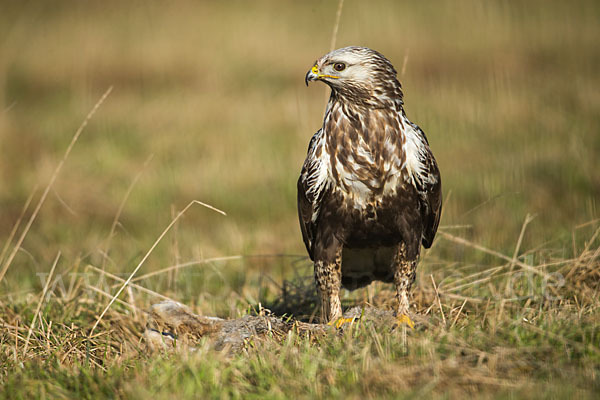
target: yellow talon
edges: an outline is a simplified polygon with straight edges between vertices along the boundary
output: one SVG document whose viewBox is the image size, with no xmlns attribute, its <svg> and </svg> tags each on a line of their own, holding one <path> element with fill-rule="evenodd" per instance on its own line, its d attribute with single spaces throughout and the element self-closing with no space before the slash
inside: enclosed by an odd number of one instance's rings
<svg viewBox="0 0 600 400">
<path fill-rule="evenodd" d="M 355 318 L 342 318 L 344 317 L 340 318 L 335 321 L 330 321 L 327 325 L 334 326 L 338 329 L 339 329 L 346 323 L 350 323 L 354 322 Z"/>
<path fill-rule="evenodd" d="M 407 314 L 403 314 L 398 317 L 397 318 L 396 322 L 397 326 L 404 324 L 408 325 L 411 329 L 414 329 L 414 323 Z"/>
</svg>

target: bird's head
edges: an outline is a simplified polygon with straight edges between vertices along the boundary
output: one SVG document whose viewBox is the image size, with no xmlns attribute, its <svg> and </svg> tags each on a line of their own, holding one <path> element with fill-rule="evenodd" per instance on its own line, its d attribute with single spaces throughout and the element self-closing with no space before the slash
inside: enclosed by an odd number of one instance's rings
<svg viewBox="0 0 600 400">
<path fill-rule="evenodd" d="M 332 91 L 340 94 L 351 99 L 371 102 L 377 100 L 402 100 L 401 86 L 396 77 L 397 73 L 392 64 L 382 54 L 369 48 L 352 46 L 335 50 L 318 59 L 306 75 L 305 80 L 307 86 L 310 81 L 322 81 L 331 87 Z"/>
</svg>

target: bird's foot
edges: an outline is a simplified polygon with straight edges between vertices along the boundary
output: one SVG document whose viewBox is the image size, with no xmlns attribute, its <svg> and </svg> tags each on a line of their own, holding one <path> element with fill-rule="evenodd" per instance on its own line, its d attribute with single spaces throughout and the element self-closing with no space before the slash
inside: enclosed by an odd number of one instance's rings
<svg viewBox="0 0 600 400">
<path fill-rule="evenodd" d="M 400 326 L 404 324 L 408 325 L 409 329 L 414 329 L 414 323 L 411 319 L 407 314 L 403 313 L 396 317 L 395 326 L 399 327 Z"/>
<path fill-rule="evenodd" d="M 337 328 L 335 329 L 340 329 L 344 324 L 349 323 L 353 323 L 355 320 L 355 318 L 345 318 L 341 317 L 336 320 L 333 320 L 328 323 L 329 326 L 334 326 Z"/>
</svg>

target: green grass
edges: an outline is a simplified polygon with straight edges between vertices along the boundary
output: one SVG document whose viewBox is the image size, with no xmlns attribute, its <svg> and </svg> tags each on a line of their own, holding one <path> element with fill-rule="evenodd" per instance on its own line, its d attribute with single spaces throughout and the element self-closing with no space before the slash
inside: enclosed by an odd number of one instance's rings
<svg viewBox="0 0 600 400">
<path fill-rule="evenodd" d="M 304 319 L 314 311 L 314 291 L 298 278 L 312 275 L 296 221 L 295 184 L 310 136 L 319 128 L 324 110 L 324 86 L 304 87 L 303 77 L 313 60 L 328 51 L 338 2 L 126 3 L 112 1 L 95 4 L 75 2 L 0 4 L 0 245 L 4 246 L 33 187 L 38 187 L 24 219 L 28 219 L 79 124 L 109 85 L 115 88 L 81 135 L 0 285 L 0 384 L 3 397 L 181 397 L 371 397 L 592 398 L 599 390 L 600 343 L 598 225 L 600 130 L 600 46 L 600 8 L 596 2 L 531 1 L 520 4 L 502 1 L 364 2 L 345 0 L 336 46 L 365 45 L 383 52 L 401 72 L 408 116 L 425 130 L 442 171 L 445 201 L 440 234 L 420 264 L 414 297 L 417 310 L 427 323 L 409 335 L 406 352 L 398 335 L 365 325 L 349 336 L 257 342 L 242 355 L 228 356 L 201 346 L 200 355 L 148 355 L 143 348 L 144 310 L 160 299 L 134 288 L 118 298 L 138 310 L 116 302 L 101 322 L 92 341 L 84 340 L 109 298 L 91 290 L 89 285 L 114 294 L 121 283 L 94 272 L 91 265 L 126 278 L 177 213 L 194 198 L 226 211 L 227 217 L 194 205 L 155 248 L 137 275 L 202 258 L 243 255 L 241 259 L 200 264 L 135 282 L 152 291 L 181 301 L 202 314 L 236 318 L 261 304 Z M 367 290 L 344 294 L 344 307 L 370 302 L 382 307 L 390 306 L 390 287 L 378 283 Z M 25 352 L 24 345 L 47 274 L 60 250 L 55 278 Z M 543 277 L 476 246 L 482 246 L 512 258 L 527 214 L 536 216 L 525 228 L 517 260 L 549 275 Z M 285 279 L 302 283 L 295 295 L 284 298 L 279 287 Z M 107 240 L 121 203 L 124 207 L 112 239 Z M 439 290 L 439 305 L 431 279 Z M 125 195 L 139 173 L 129 197 Z"/>
</svg>

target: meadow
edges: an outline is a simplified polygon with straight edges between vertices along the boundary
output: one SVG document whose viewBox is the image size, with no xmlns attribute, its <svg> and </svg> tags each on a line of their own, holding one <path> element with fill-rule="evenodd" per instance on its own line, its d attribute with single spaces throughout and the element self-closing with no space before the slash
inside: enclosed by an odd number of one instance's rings
<svg viewBox="0 0 600 400">
<path fill-rule="evenodd" d="M 338 1 L 112 2 L 0 2 L 0 394 L 6 398 L 174 398 L 376 398 L 595 398 L 600 390 L 600 172 L 600 6 L 599 2 L 442 0 L 434 2 L 344 1 L 335 34 Z M 443 176 L 444 207 L 440 229 L 433 247 L 422 255 L 413 296 L 420 323 L 404 342 L 397 332 L 359 323 L 351 333 L 320 338 L 297 336 L 253 342 L 241 355 L 216 352 L 203 342 L 195 354 L 150 354 L 142 337 L 147 307 L 167 297 L 182 302 L 199 314 L 233 318 L 267 309 L 306 321 L 314 320 L 315 302 L 311 267 L 302 242 L 296 214 L 296 182 L 310 138 L 322 122 L 327 93 L 325 85 L 304 86 L 304 75 L 316 59 L 329 51 L 334 36 L 336 46 L 363 45 L 379 50 L 395 64 L 403 85 L 407 115 L 426 132 Z M 390 285 L 374 284 L 367 289 L 342 293 L 344 307 L 366 304 L 390 308 L 393 297 Z M 136 268 L 132 281 L 100 319 L 102 311 Z M 85 118 L 105 93 L 105 98 L 90 118 Z M 226 212 L 221 214 L 193 200 Z"/>
</svg>

